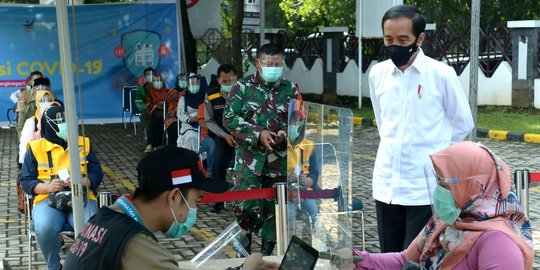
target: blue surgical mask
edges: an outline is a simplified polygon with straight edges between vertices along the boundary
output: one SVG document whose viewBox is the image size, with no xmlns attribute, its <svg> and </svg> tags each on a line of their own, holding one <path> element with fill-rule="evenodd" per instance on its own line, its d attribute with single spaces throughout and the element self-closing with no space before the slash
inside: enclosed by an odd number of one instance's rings
<svg viewBox="0 0 540 270">
<path fill-rule="evenodd" d="M 154 88 L 157 89 L 161 89 L 162 85 L 163 87 L 163 82 L 161 81 L 154 81 L 153 84 Z"/>
<path fill-rule="evenodd" d="M 291 142 L 295 142 L 300 135 L 299 132 L 299 125 L 294 124 L 290 124 L 292 125 L 289 125 L 289 135 L 288 135 Z"/>
<path fill-rule="evenodd" d="M 434 210 L 435 214 L 444 222 L 449 225 L 453 224 L 459 216 L 461 209 L 457 208 L 455 204 L 454 198 L 451 191 L 439 185 L 437 185 L 433 195 L 434 203 L 433 201 Z"/>
<path fill-rule="evenodd" d="M 189 85 L 188 87 L 188 91 L 193 94 L 195 94 L 199 92 L 199 90 L 200 86 L 198 85 Z"/>
<path fill-rule="evenodd" d="M 173 210 L 171 206 L 169 206 L 174 219 L 174 220 L 167 232 L 164 233 L 168 238 L 172 238 L 176 239 L 180 238 L 188 232 L 196 222 L 197 214 L 197 208 L 191 208 L 182 194 L 180 193 L 182 198 L 188 207 L 189 209 L 186 219 L 182 224 L 178 222 Z"/>
<path fill-rule="evenodd" d="M 232 85 L 227 85 L 229 86 L 225 85 L 221 85 L 221 91 L 226 92 L 224 93 L 229 93 L 231 91 L 232 87 Z"/>
<path fill-rule="evenodd" d="M 283 70 L 283 67 L 262 67 L 262 74 L 261 74 L 264 81 L 272 83 L 276 82 L 277 80 L 281 78 Z"/>
<path fill-rule="evenodd" d="M 184 87 L 185 89 L 188 85 L 188 82 L 185 80 L 181 80 L 178 82 L 178 86 L 183 89 Z"/>
<path fill-rule="evenodd" d="M 45 102 L 39 102 L 39 108 L 44 108 L 47 104 L 49 102 L 43 101 Z"/>
<path fill-rule="evenodd" d="M 153 81 L 153 75 L 146 75 L 146 78 L 147 82 L 152 83 Z"/>
<path fill-rule="evenodd" d="M 65 141 L 67 141 L 67 123 L 59 123 L 61 124 L 57 124 L 59 130 L 56 133 L 57 136 Z"/>
<path fill-rule="evenodd" d="M 29 91 L 31 90 L 32 86 L 28 84 L 26 86 L 25 84 L 25 89 Z"/>
</svg>

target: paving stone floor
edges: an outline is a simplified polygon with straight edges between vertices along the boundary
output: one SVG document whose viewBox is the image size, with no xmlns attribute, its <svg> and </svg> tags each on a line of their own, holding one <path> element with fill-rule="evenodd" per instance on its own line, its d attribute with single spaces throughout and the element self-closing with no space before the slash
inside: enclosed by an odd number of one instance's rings
<svg viewBox="0 0 540 270">
<path fill-rule="evenodd" d="M 14 129 L 0 129 L 0 136 L 0 233 L 0 259 L 4 258 L 16 269 L 28 269 L 28 248 L 24 217 L 16 211 L 17 202 L 15 180 L 17 172 L 16 159 L 17 153 L 16 134 Z M 85 131 L 91 138 L 93 148 L 99 157 L 104 168 L 105 175 L 101 189 L 125 194 L 136 181 L 135 166 L 143 155 L 144 144 L 142 140 L 142 130 L 135 136 L 131 125 L 126 129 L 120 124 L 109 124 L 107 125 L 85 125 Z M 364 205 L 366 249 L 375 253 L 379 250 L 375 218 L 374 202 L 371 198 L 371 178 L 379 137 L 375 128 L 357 127 L 353 130 L 352 165 L 353 196 L 363 199 Z M 214 237 L 233 221 L 232 208 L 229 206 L 219 214 L 210 213 L 207 205 L 199 206 L 197 227 L 187 235 L 178 241 L 160 240 L 181 260 L 188 260 L 200 251 Z M 487 139 L 480 139 L 510 165 L 512 171 L 517 168 L 526 168 L 532 171 L 540 171 L 540 145 L 517 142 L 498 141 Z M 534 269 L 540 269 L 540 199 L 540 187 L 532 187 L 530 194 L 530 217 L 534 231 L 536 255 Z M 36 247 L 32 252 L 34 269 L 45 269 L 44 261 Z M 354 246 L 360 246 L 361 240 L 359 215 L 354 221 Z M 255 251 L 259 250 L 257 238 L 253 247 Z M 65 244 L 70 245 L 71 241 L 67 239 Z"/>
</svg>

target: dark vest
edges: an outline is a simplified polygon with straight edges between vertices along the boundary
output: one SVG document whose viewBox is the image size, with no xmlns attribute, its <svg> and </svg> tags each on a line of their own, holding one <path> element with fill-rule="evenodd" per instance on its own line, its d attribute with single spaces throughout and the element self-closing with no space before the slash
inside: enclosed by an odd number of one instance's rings
<svg viewBox="0 0 540 270">
<path fill-rule="evenodd" d="M 63 269 L 69 270 L 74 269 L 98 269 L 102 270 L 109 269 L 113 270 L 120 269 L 122 257 L 127 244 L 132 237 L 137 234 L 142 232 L 148 235 L 156 241 L 155 236 L 146 228 L 127 215 L 110 209 L 107 207 L 103 207 L 93 216 L 83 228 L 75 240 L 74 244 L 69 248 Z"/>
<path fill-rule="evenodd" d="M 221 96 L 221 92 L 219 87 L 216 87 L 212 89 L 207 93 L 208 99 L 211 104 L 212 108 L 214 112 L 214 119 L 217 124 L 226 132 L 229 133 L 225 127 L 224 129 L 223 120 L 223 113 L 226 100 L 225 98 Z M 215 136 L 215 134 L 209 130 L 209 134 L 213 139 Z"/>
</svg>

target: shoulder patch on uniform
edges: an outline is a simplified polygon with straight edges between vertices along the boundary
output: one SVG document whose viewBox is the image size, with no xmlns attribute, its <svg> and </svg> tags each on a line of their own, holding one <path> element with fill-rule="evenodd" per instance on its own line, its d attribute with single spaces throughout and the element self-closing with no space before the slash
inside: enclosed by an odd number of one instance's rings
<svg viewBox="0 0 540 270">
<path fill-rule="evenodd" d="M 221 95 L 220 93 L 216 93 L 208 96 L 208 100 L 213 100 L 218 98 L 222 96 Z"/>
</svg>

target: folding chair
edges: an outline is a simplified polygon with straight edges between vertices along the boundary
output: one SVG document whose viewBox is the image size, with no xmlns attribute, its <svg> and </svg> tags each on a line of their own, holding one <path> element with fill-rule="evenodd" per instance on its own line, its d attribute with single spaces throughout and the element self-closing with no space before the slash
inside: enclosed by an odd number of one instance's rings
<svg viewBox="0 0 540 270">
<path fill-rule="evenodd" d="M 141 113 L 137 107 L 136 105 L 135 98 L 136 100 L 137 89 L 131 89 L 129 93 L 129 97 L 130 101 L 129 105 L 130 118 L 130 122 L 133 122 L 134 132 L 135 135 L 137 135 L 136 122 L 134 118 L 138 117 L 140 121 L 141 117 Z"/>
<path fill-rule="evenodd" d="M 34 225 L 32 219 L 31 213 L 31 209 L 33 204 L 33 196 L 26 194 L 26 211 L 25 224 L 26 226 L 25 231 L 27 232 L 28 240 L 28 270 L 32 269 L 32 261 L 33 255 L 32 257 L 33 250 L 36 245 L 34 241 L 36 237 Z M 63 237 L 65 236 L 74 239 L 74 230 L 70 224 L 67 221 L 63 226 L 59 237 Z"/>
<path fill-rule="evenodd" d="M 166 116 L 168 108 L 167 109 L 168 104 L 166 99 L 163 104 L 163 143 L 164 141 L 163 145 L 168 145 L 168 140 L 169 140 L 167 131 L 166 122 Z"/>
<path fill-rule="evenodd" d="M 137 86 L 124 86 L 122 90 L 122 122 L 124 125 L 124 129 L 127 129 L 127 124 L 124 119 L 126 114 L 126 113 L 130 113 L 130 94 L 131 90 L 137 89 Z"/>
</svg>

